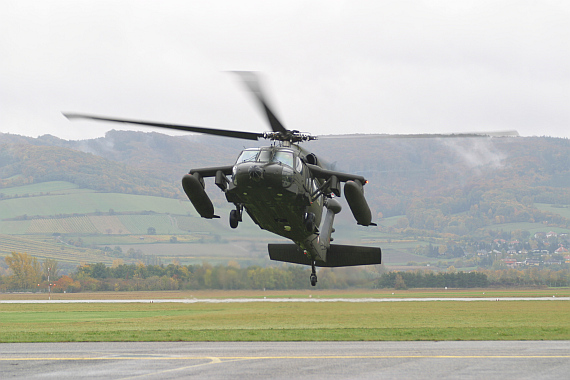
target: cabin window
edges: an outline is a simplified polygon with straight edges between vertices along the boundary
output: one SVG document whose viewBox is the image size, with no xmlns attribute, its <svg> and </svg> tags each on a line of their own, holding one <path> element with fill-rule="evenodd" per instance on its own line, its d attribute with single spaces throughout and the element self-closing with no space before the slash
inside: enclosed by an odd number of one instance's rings
<svg viewBox="0 0 570 380">
<path fill-rule="evenodd" d="M 303 167 L 302 161 L 296 155 L 295 160 L 296 171 L 299 173 L 302 173 Z"/>
</svg>

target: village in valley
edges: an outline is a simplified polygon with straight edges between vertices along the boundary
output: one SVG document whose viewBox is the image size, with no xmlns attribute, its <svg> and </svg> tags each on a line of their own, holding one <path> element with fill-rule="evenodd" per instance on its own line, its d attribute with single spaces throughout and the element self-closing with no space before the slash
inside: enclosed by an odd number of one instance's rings
<svg viewBox="0 0 570 380">
<path fill-rule="evenodd" d="M 500 260 L 507 266 L 513 268 L 528 266 L 548 266 L 555 265 L 570 264 L 570 253 L 567 247 L 569 246 L 569 235 L 566 233 L 557 233 L 553 231 L 547 232 L 538 232 L 533 235 L 533 238 L 524 243 L 518 240 L 507 241 L 503 239 L 495 239 L 494 244 L 495 248 L 489 252 L 485 250 L 479 250 L 477 255 L 481 256 L 506 254 L 506 257 Z"/>
</svg>

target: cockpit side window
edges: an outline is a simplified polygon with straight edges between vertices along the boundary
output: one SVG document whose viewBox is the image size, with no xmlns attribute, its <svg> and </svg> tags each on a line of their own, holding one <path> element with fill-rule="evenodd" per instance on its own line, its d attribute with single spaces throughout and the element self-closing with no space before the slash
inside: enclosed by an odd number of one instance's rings
<svg viewBox="0 0 570 380">
<path fill-rule="evenodd" d="M 262 150 L 261 149 L 260 154 L 257 160 L 259 162 L 269 162 L 271 158 L 272 154 L 272 151 L 270 150 Z"/>
<path fill-rule="evenodd" d="M 279 162 L 292 168 L 293 168 L 293 156 L 292 152 L 278 150 L 280 151 L 276 151 L 271 161 L 274 162 Z"/>
<path fill-rule="evenodd" d="M 258 149 L 247 149 L 243 151 L 242 152 L 236 162 L 238 164 L 243 162 L 247 162 L 256 161 L 259 151 Z"/>
</svg>

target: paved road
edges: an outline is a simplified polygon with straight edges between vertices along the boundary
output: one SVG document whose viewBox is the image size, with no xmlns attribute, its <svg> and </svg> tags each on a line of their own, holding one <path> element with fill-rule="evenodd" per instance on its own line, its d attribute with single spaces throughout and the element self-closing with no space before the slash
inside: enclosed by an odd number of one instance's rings
<svg viewBox="0 0 570 380">
<path fill-rule="evenodd" d="M 547 341 L 499 342 L 292 342 L 262 343 L 258 342 L 236 343 L 181 342 L 109 343 L 48 343 L 0 344 L 0 376 L 4 379 L 37 379 L 41 378 L 68 379 L 169 379 L 186 378 L 215 379 L 239 378 L 256 379 L 288 379 L 295 378 L 316 379 L 400 379 L 404 378 L 427 379 L 567 379 L 570 372 L 570 341 Z"/>
</svg>

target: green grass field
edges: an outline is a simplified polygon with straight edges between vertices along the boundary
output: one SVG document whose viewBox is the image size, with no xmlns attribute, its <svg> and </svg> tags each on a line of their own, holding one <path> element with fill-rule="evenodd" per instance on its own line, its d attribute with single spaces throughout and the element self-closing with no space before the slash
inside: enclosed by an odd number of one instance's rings
<svg viewBox="0 0 570 380">
<path fill-rule="evenodd" d="M 111 208 L 116 212 L 130 212 L 151 211 L 163 213 L 182 214 L 195 213 L 189 201 L 150 196 L 110 193 L 88 192 L 84 192 L 61 195 L 47 195 L 7 199 L 1 201 L 0 219 L 13 218 L 23 215 L 33 216 L 35 215 L 84 214 L 99 212 L 108 212 Z"/>
<path fill-rule="evenodd" d="M 8 188 L 1 189 L 1 192 L 7 196 L 12 196 L 17 195 L 22 196 L 26 194 L 29 196 L 49 193 L 58 194 L 69 193 L 78 188 L 78 186 L 72 183 L 63 181 L 50 181 L 46 182 L 38 183 L 27 185 Z"/>
<path fill-rule="evenodd" d="M 333 341 L 360 340 L 365 341 L 386 340 L 390 341 L 417 340 L 570 340 L 570 303 L 566 301 L 505 301 L 486 301 L 462 302 L 455 301 L 356 303 L 349 302 L 225 303 L 150 303 L 12 304 L 2 304 L 0 311 L 0 342 L 118 341 Z M 392 296 L 390 292 L 369 292 L 365 293 L 324 291 L 311 293 L 317 298 L 339 297 L 402 296 L 430 297 L 441 296 L 444 292 L 425 291 L 403 292 Z M 308 298 L 306 292 L 197 292 L 195 296 L 213 298 L 217 295 L 233 298 L 248 297 L 256 298 L 267 297 Z M 103 298 L 125 299 L 143 297 L 147 299 L 174 298 L 176 293 L 162 292 L 158 293 L 112 293 L 98 294 Z M 559 292 L 553 289 L 522 291 L 486 290 L 487 296 L 544 296 Z M 456 291 L 454 296 L 482 296 L 483 290 L 466 292 Z M 568 288 L 559 291 L 567 296 Z M 60 299 L 69 295 L 53 295 Z M 75 294 L 74 298 L 90 295 Z M 190 294 L 178 293 L 190 298 Z"/>
<path fill-rule="evenodd" d="M 550 204 L 547 204 L 535 203 L 535 207 L 539 208 L 541 210 L 550 212 L 561 215 L 562 216 L 566 218 L 570 218 L 570 208 L 567 204 L 566 207 L 554 207 Z"/>
</svg>

